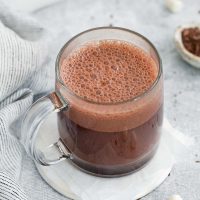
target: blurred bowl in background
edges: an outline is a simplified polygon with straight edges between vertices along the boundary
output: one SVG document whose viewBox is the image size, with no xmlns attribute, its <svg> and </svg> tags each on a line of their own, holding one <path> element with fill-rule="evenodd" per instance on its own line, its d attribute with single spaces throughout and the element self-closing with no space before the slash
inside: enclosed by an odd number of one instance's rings
<svg viewBox="0 0 200 200">
<path fill-rule="evenodd" d="M 187 24 L 179 26 L 176 30 L 174 35 L 174 39 L 177 50 L 183 59 L 184 60 L 191 65 L 197 68 L 200 68 L 200 57 L 188 51 L 185 47 L 183 43 L 182 36 L 182 31 L 187 28 L 193 28 L 197 27 L 200 28 L 200 24 L 194 23 L 190 23 L 192 24 Z"/>
</svg>

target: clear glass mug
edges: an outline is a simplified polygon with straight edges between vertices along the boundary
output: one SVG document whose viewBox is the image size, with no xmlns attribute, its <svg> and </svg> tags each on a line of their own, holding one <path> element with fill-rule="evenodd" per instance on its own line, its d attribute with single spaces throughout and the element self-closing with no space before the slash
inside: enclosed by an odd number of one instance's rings
<svg viewBox="0 0 200 200">
<path fill-rule="evenodd" d="M 29 144 L 26 147 L 27 152 L 31 155 L 34 160 L 43 165 L 51 165 L 67 159 L 84 171 L 95 175 L 108 177 L 124 175 L 132 172 L 144 166 L 154 155 L 159 144 L 163 117 L 163 78 L 161 60 L 157 51 L 151 42 L 143 36 L 135 32 L 123 28 L 107 27 L 101 27 L 88 30 L 79 34 L 68 41 L 60 51 L 56 61 L 56 77 L 55 92 L 44 97 L 35 102 L 25 116 L 22 128 L 22 132 L 27 135 L 23 142 Z M 60 74 L 60 67 L 64 59 L 75 49 L 88 42 L 102 40 L 106 39 L 121 40 L 131 43 L 141 48 L 153 58 L 157 65 L 158 69 L 158 74 L 156 80 L 146 92 L 130 100 L 124 102 L 103 104 L 92 102 L 78 96 L 68 89 L 62 80 Z M 48 115 L 53 112 L 57 112 L 57 120 L 60 137 L 60 139 L 52 145 L 58 149 L 59 155 L 55 154 L 55 159 L 50 159 L 46 158 L 44 153 L 37 149 L 35 143 L 40 125 Z"/>
</svg>

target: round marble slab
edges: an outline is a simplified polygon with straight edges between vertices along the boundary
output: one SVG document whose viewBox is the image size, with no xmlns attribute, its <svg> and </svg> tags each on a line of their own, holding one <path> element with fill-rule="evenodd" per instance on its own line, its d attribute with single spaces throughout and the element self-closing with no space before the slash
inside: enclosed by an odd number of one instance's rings
<svg viewBox="0 0 200 200">
<path fill-rule="evenodd" d="M 152 191 L 162 183 L 166 178 L 170 172 L 172 168 L 174 163 L 174 159 L 169 147 L 166 141 L 171 141 L 166 138 L 170 136 L 169 131 L 172 131 L 171 127 L 169 128 L 164 124 L 163 128 L 163 132 L 160 145 L 156 154 L 152 160 L 142 169 L 132 174 L 125 176 L 117 178 L 103 178 L 90 175 L 83 172 L 78 169 L 71 164 L 70 161 L 65 160 L 55 165 L 49 166 L 42 166 L 36 163 L 36 166 L 39 172 L 45 181 L 58 192 L 71 199 L 78 200 L 122 200 L 120 199 L 133 200 L 138 199 L 144 196 Z M 40 147 L 46 147 L 50 144 L 55 142 L 58 138 L 58 133 L 56 116 L 52 115 L 43 123 L 39 131 L 39 135 L 37 139 L 38 143 Z"/>
</svg>

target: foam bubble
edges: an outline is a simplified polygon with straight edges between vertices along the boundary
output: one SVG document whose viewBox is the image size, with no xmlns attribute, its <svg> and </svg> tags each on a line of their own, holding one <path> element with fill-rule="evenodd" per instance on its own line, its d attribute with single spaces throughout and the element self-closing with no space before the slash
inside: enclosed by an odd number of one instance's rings
<svg viewBox="0 0 200 200">
<path fill-rule="evenodd" d="M 61 76 L 64 82 L 68 87 L 70 89 L 78 95 L 89 100 L 103 103 L 124 101 L 132 98 L 144 92 L 151 86 L 155 79 L 158 72 L 156 64 L 152 58 L 149 55 L 139 48 L 129 43 L 112 40 L 103 40 L 98 42 L 88 43 L 73 52 L 66 58 L 64 60 L 61 67 Z"/>
</svg>

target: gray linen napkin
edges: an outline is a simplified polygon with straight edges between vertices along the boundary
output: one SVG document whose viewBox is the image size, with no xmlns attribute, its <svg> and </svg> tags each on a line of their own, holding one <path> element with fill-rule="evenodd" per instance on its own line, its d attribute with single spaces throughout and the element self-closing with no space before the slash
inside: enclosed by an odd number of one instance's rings
<svg viewBox="0 0 200 200">
<path fill-rule="evenodd" d="M 52 87 L 53 81 L 49 78 L 52 70 L 47 67 L 47 42 L 49 37 L 46 30 L 30 17 L 14 11 L 5 5 L 3 1 L 0 0 L 0 200 L 9 199 L 9 200 L 16 199 L 27 199 L 26 195 L 18 184 L 18 181 L 21 169 L 22 157 L 24 154 L 24 149 L 19 141 L 20 137 L 20 128 L 21 118 L 20 118 L 31 104 L 33 99 L 33 95 L 43 93 L 49 91 Z"/>
</svg>

